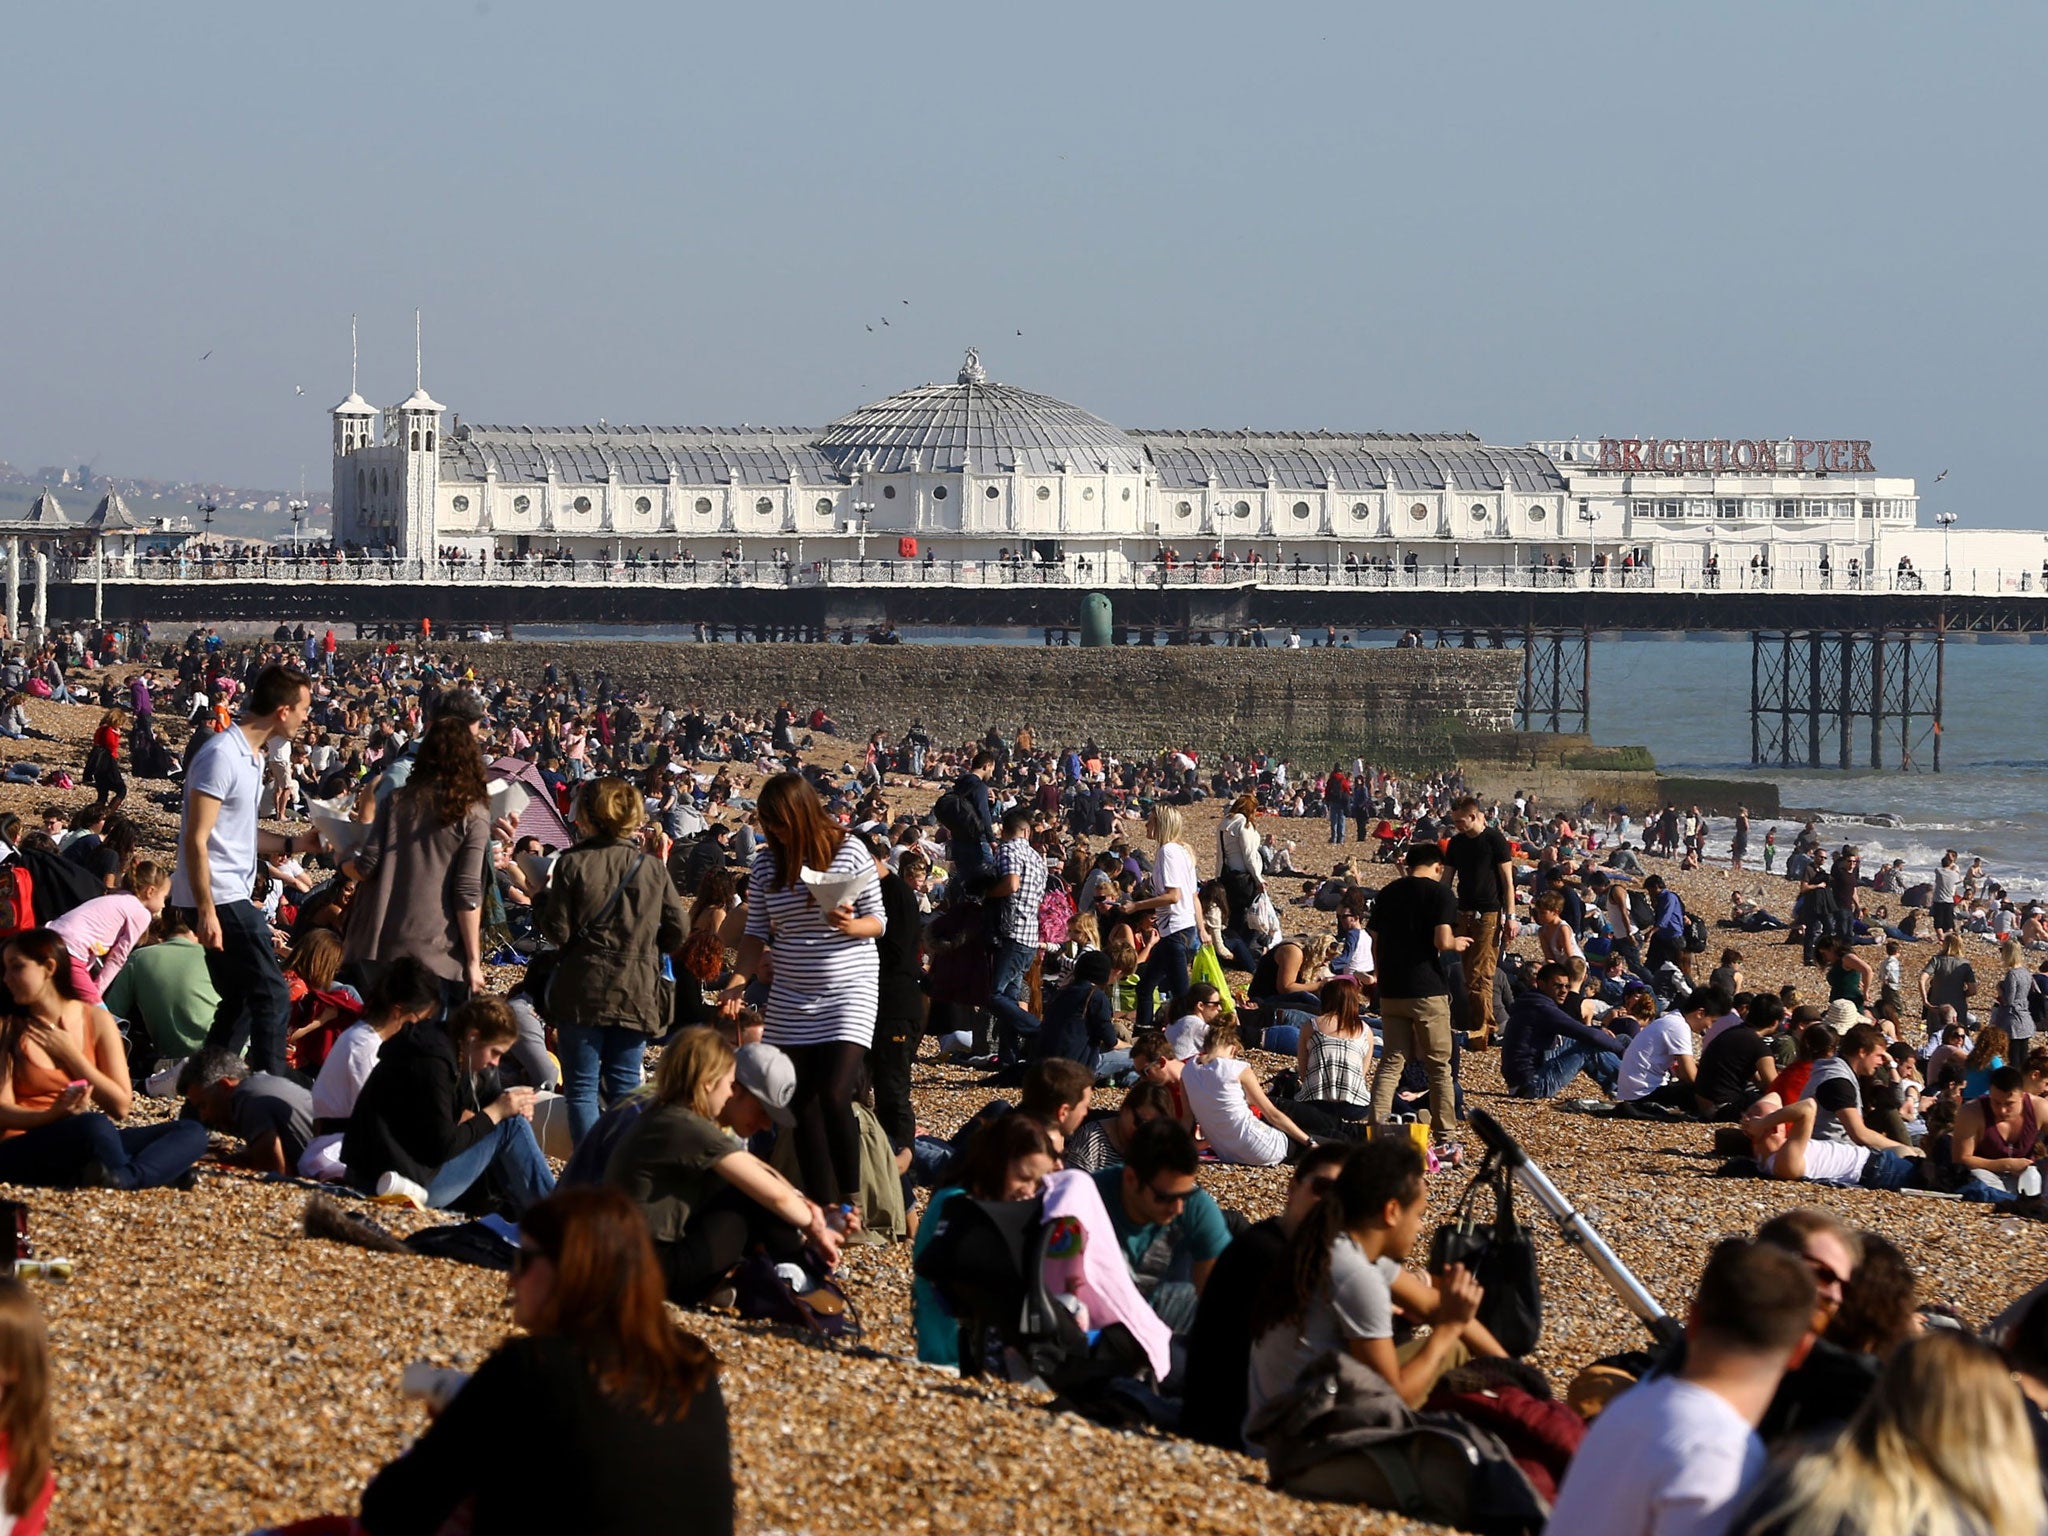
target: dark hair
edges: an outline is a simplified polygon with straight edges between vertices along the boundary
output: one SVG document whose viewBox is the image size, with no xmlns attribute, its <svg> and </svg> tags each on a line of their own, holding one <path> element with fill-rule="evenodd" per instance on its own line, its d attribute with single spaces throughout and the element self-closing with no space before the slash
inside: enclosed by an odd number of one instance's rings
<svg viewBox="0 0 2048 1536">
<path fill-rule="evenodd" d="M 1050 1123 L 1056 1119 L 1061 1109 L 1078 1103 L 1093 1085 L 1094 1075 L 1090 1069 L 1078 1062 L 1058 1057 L 1048 1057 L 1036 1062 L 1027 1070 L 1021 1086 L 1019 1113 Z"/>
<path fill-rule="evenodd" d="M 1561 977 L 1569 981 L 1572 974 L 1570 966 L 1556 962 L 1547 962 L 1537 971 L 1535 980 L 1539 986 L 1548 981 Z"/>
<path fill-rule="evenodd" d="M 1020 807 L 1014 807 L 1002 815 L 1001 830 L 1005 838 L 1012 837 L 1019 831 L 1028 831 L 1031 823 L 1031 817 L 1029 812 Z"/>
<path fill-rule="evenodd" d="M 53 968 L 53 986 L 63 998 L 76 1000 L 77 996 L 72 977 L 69 951 L 62 937 L 49 928 L 25 929 L 9 937 L 0 948 L 0 954 L 8 948 L 17 950 L 33 962 Z M 4 1001 L 7 1008 L 16 1006 L 10 994 Z"/>
<path fill-rule="evenodd" d="M 1991 1071 L 1988 1081 L 1989 1088 L 2002 1092 L 2013 1092 L 2021 1090 L 2024 1085 L 2024 1075 L 2020 1068 L 2011 1065 L 2007 1065 Z"/>
<path fill-rule="evenodd" d="M 391 961 L 369 989 L 365 1004 L 370 1012 L 377 1015 L 403 1013 L 415 1015 L 430 1011 L 438 1005 L 441 995 L 439 979 L 415 956 L 403 955 Z"/>
<path fill-rule="evenodd" d="M 1817 1294 L 1815 1282 L 1803 1259 L 1784 1245 L 1761 1238 L 1757 1240 L 1727 1239 L 1715 1246 L 1702 1273 L 1693 1305 L 1692 1325 L 1724 1347 L 1753 1355 L 1789 1352 L 1810 1326 Z"/>
<path fill-rule="evenodd" d="M 1327 1141 L 1318 1143 L 1303 1152 L 1290 1177 L 1290 1185 L 1298 1185 L 1316 1176 L 1341 1166 L 1354 1148 L 1350 1143 Z"/>
<path fill-rule="evenodd" d="M 1430 842 L 1420 842 L 1409 845 L 1404 855 L 1404 868 L 1410 871 L 1429 865 L 1440 865 L 1444 860 L 1443 852 L 1437 844 Z"/>
<path fill-rule="evenodd" d="M 1799 1038 L 1801 1051 L 1811 1059 L 1817 1060 L 1835 1056 L 1839 1039 L 1831 1028 L 1822 1024 L 1812 1024 L 1803 1029 Z"/>
<path fill-rule="evenodd" d="M 1126 1164 L 1141 1181 L 1148 1184 L 1162 1172 L 1172 1172 L 1194 1177 L 1199 1167 L 1199 1156 L 1193 1135 L 1174 1117 L 1152 1120 L 1139 1127 L 1132 1136 L 1126 1151 Z"/>
<path fill-rule="evenodd" d="M 466 817 L 473 806 L 489 802 L 486 771 L 482 753 L 466 720 L 444 715 L 426 730 L 421 740 L 408 781 L 396 794 L 408 803 L 428 809 L 441 827 L 452 826 Z"/>
<path fill-rule="evenodd" d="M 1781 1000 L 1772 994 L 1763 993 L 1753 996 L 1746 1012 L 1745 1023 L 1751 1028 L 1761 1032 L 1776 1025 L 1787 1013 Z"/>
<path fill-rule="evenodd" d="M 1679 1006 L 1679 1013 L 1685 1014 L 1697 1011 L 1704 1011 L 1717 1017 L 1728 1012 L 1733 1004 L 1725 991 L 1711 985 L 1692 990 Z"/>
<path fill-rule="evenodd" d="M 2044 1293 L 2024 1310 L 2006 1338 L 2004 1347 L 2008 1362 L 2015 1369 L 2044 1382 L 2048 1382 L 2048 1291 Z"/>
<path fill-rule="evenodd" d="M 682 1418 L 697 1393 L 715 1377 L 719 1362 L 703 1341 L 674 1327 L 665 1311 L 665 1280 L 640 1209 L 622 1191 L 607 1185 L 567 1186 L 528 1209 L 520 1223 L 521 1236 L 533 1241 L 555 1269 L 555 1280 L 531 1331 L 568 1337 L 578 1348 L 602 1392 L 660 1419 Z"/>
<path fill-rule="evenodd" d="M 1361 1016 L 1360 989 L 1355 979 L 1349 976 L 1337 976 L 1325 981 L 1318 994 L 1318 1005 L 1321 1014 L 1335 1018 L 1340 1032 L 1347 1036 L 1354 1034 L 1365 1027 Z"/>
<path fill-rule="evenodd" d="M 1918 1299 L 1914 1272 L 1898 1249 L 1879 1234 L 1866 1230 L 1861 1232 L 1862 1253 L 1842 1302 L 1823 1335 L 1829 1341 L 1849 1351 L 1883 1357 L 1912 1334 Z"/>
<path fill-rule="evenodd" d="M 1171 1061 L 1174 1056 L 1163 1032 L 1156 1029 L 1148 1029 L 1137 1033 L 1129 1049 L 1134 1059 L 1142 1055 L 1149 1060 Z"/>
<path fill-rule="evenodd" d="M 1411 1141 L 1386 1139 L 1351 1148 L 1334 1182 L 1290 1239 L 1286 1260 L 1273 1268 L 1252 1309 L 1251 1332 L 1254 1340 L 1275 1326 L 1298 1323 L 1328 1277 L 1333 1244 L 1342 1232 L 1381 1215 L 1389 1202 L 1407 1206 L 1424 1195 L 1425 1161 Z"/>
<path fill-rule="evenodd" d="M 487 1044 L 515 1042 L 518 1037 L 518 1024 L 504 998 L 493 995 L 484 995 L 473 998 L 450 1016 L 446 1026 L 450 1039 L 458 1044 L 467 1036 L 474 1035 L 479 1042 Z"/>
<path fill-rule="evenodd" d="M 999 1199 L 1011 1163 L 1034 1154 L 1057 1157 L 1047 1125 L 1036 1117 L 1019 1112 L 1006 1114 L 984 1124 L 974 1135 L 964 1155 L 962 1183 L 969 1195 L 979 1199 Z"/>
<path fill-rule="evenodd" d="M 1174 1113 L 1173 1095 L 1166 1085 L 1141 1079 L 1124 1093 L 1118 1112 L 1129 1111 L 1135 1121 L 1140 1111 L 1148 1111 L 1153 1118 L 1164 1116 L 1171 1117 Z"/>
<path fill-rule="evenodd" d="M 1842 1033 L 1838 1053 L 1842 1056 L 1852 1056 L 1874 1049 L 1882 1049 L 1885 1044 L 1883 1034 L 1868 1024 L 1859 1024 Z"/>
<path fill-rule="evenodd" d="M 251 718 L 260 718 L 293 704 L 301 691 L 311 692 L 312 682 L 308 674 L 287 664 L 274 663 L 262 669 L 247 695 L 243 711 Z"/>
<path fill-rule="evenodd" d="M 846 833 L 827 816 L 815 789 L 801 773 L 785 772 L 771 777 L 759 791 L 756 814 L 775 870 L 777 889 L 796 887 L 803 866 L 825 871 L 837 855 Z"/>
</svg>

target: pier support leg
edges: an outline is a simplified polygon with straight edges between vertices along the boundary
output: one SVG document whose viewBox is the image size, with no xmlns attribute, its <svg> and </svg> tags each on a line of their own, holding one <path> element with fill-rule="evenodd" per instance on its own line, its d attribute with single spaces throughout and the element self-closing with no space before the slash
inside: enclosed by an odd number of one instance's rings
<svg viewBox="0 0 2048 1536">
<path fill-rule="evenodd" d="M 34 588 L 32 613 L 35 644 L 40 645 L 45 640 L 48 626 L 48 568 L 49 564 L 47 552 L 39 546 L 33 552 Z"/>
<path fill-rule="evenodd" d="M 18 537 L 6 540 L 6 569 L 7 573 L 6 614 L 9 639 L 19 641 L 22 637 L 20 621 L 21 543 Z"/>
</svg>

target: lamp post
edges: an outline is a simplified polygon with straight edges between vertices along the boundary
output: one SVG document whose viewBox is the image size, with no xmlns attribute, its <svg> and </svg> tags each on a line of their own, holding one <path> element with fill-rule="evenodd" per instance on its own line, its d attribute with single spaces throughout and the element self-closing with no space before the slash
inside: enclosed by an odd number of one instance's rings
<svg viewBox="0 0 2048 1536">
<path fill-rule="evenodd" d="M 1942 530 L 1943 536 L 1943 566 L 1944 592 L 1952 590 L 1952 571 L 1950 561 L 1950 545 L 1949 536 L 1952 526 L 1956 523 L 1958 515 L 1951 511 L 1937 514 L 1935 520 Z"/>
<path fill-rule="evenodd" d="M 867 536 L 869 518 L 876 509 L 873 503 L 863 500 L 852 503 L 851 509 L 858 519 L 857 570 L 861 580 L 865 575 L 865 541 Z"/>
<path fill-rule="evenodd" d="M 1593 578 L 1592 573 L 1596 565 L 1596 553 L 1593 529 L 1596 519 L 1596 515 L 1589 506 L 1581 506 L 1578 516 L 1585 529 L 1588 542 L 1588 585 L 1592 584 Z"/>
<path fill-rule="evenodd" d="M 300 528 L 310 504 L 304 499 L 293 499 L 288 501 L 287 505 L 293 527 L 293 551 L 295 556 L 300 553 L 301 543 Z"/>
</svg>

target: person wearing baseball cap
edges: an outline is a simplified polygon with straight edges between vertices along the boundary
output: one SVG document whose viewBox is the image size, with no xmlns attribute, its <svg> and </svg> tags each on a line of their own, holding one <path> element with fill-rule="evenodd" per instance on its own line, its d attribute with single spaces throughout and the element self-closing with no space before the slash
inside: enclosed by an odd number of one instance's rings
<svg viewBox="0 0 2048 1536">
<path fill-rule="evenodd" d="M 763 1042 L 742 1047 L 736 1052 L 733 1093 L 718 1121 L 747 1140 L 770 1125 L 783 1130 L 793 1128 L 796 1122 L 791 1106 L 796 1088 L 795 1068 L 790 1058 L 778 1048 Z"/>
</svg>

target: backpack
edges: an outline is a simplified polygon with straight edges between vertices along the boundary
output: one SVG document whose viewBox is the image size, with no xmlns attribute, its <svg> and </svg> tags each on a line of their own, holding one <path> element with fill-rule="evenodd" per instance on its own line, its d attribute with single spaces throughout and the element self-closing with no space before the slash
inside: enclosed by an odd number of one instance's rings
<svg viewBox="0 0 2048 1536">
<path fill-rule="evenodd" d="M 32 876 L 27 868 L 17 862 L 0 869 L 0 937 L 7 937 L 38 925 L 33 902 L 34 888 Z"/>
<path fill-rule="evenodd" d="M 1695 914 L 1683 914 L 1683 947 L 1686 953 L 1698 954 L 1706 952 L 1708 945 L 1708 930 L 1704 919 Z"/>
<path fill-rule="evenodd" d="M 953 841 L 962 842 L 973 841 L 983 834 L 974 803 L 957 789 L 949 789 L 936 800 L 932 815 Z"/>
<path fill-rule="evenodd" d="M 2037 973 L 2030 983 L 2027 1001 L 2028 1013 L 2037 1029 L 2048 1028 L 2048 990 L 2044 990 L 2044 982 L 2048 979 Z"/>
<path fill-rule="evenodd" d="M 1038 920 L 1041 944 L 1057 945 L 1065 942 L 1076 910 L 1072 897 L 1060 885 L 1049 885 L 1039 903 Z"/>
</svg>

